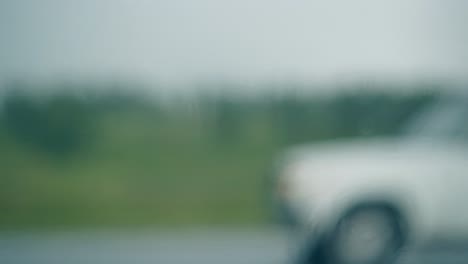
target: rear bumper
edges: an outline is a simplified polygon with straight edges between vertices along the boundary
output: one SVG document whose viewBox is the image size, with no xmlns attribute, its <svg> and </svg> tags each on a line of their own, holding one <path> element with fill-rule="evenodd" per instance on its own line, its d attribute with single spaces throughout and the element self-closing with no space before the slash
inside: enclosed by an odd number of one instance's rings
<svg viewBox="0 0 468 264">
<path fill-rule="evenodd" d="M 278 183 L 279 178 L 278 174 L 280 170 L 275 166 L 271 167 L 266 174 L 266 182 L 265 180 L 266 193 L 268 207 L 271 214 L 272 220 L 276 223 L 286 227 L 297 227 L 300 225 L 299 216 L 297 215 L 297 211 L 293 209 L 291 205 L 285 200 L 280 189 L 279 182 Z"/>
</svg>

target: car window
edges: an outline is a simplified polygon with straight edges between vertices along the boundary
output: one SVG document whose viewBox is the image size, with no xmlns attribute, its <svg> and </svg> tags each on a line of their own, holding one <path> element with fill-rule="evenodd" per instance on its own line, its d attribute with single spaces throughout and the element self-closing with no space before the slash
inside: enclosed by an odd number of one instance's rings
<svg viewBox="0 0 468 264">
<path fill-rule="evenodd" d="M 409 123 L 405 131 L 409 137 L 424 138 L 447 139 L 453 138 L 454 136 L 463 134 L 463 129 L 460 124 L 468 111 L 467 107 L 463 104 L 452 100 L 448 101 L 444 100 L 433 105 L 418 115 L 412 120 Z M 468 131 L 465 133 L 468 139 Z"/>
<path fill-rule="evenodd" d="M 453 136 L 458 139 L 462 139 L 467 141 L 468 143 L 468 106 L 465 106 L 462 112 L 457 121 L 458 121 L 455 128 L 453 132 Z"/>
</svg>

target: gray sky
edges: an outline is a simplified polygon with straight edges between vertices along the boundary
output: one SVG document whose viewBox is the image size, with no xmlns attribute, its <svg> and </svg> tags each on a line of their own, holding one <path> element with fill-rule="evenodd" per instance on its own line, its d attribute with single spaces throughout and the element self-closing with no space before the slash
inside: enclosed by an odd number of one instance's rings
<svg viewBox="0 0 468 264">
<path fill-rule="evenodd" d="M 468 35 L 464 26 L 468 17 L 468 1 L 459 0 L 282 0 L 124 0 L 0 0 L 0 79 L 23 77 L 44 78 L 123 78 L 174 83 L 219 79 L 264 81 L 291 80 L 320 81 L 374 76 L 386 78 L 411 78 L 462 75 L 468 68 Z"/>
</svg>

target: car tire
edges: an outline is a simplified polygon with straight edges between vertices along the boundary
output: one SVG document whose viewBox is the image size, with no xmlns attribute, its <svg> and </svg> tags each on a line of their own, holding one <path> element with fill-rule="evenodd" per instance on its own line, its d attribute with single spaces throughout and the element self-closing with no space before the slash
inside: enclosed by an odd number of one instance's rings
<svg viewBox="0 0 468 264">
<path fill-rule="evenodd" d="M 383 204 L 363 204 L 348 211 L 338 222 L 334 228 L 325 239 L 324 245 L 322 246 L 328 263 L 333 264 L 389 264 L 394 262 L 404 244 L 406 229 L 403 224 L 403 218 L 397 209 L 391 206 Z"/>
<path fill-rule="evenodd" d="M 406 228 L 404 224 L 402 215 L 394 207 L 383 204 L 364 204 L 355 207 L 345 213 L 331 230 L 317 239 L 312 239 L 308 241 L 299 255 L 299 259 L 295 263 L 304 264 L 387 264 L 394 263 L 399 254 L 400 250 L 404 244 L 406 235 Z"/>
</svg>

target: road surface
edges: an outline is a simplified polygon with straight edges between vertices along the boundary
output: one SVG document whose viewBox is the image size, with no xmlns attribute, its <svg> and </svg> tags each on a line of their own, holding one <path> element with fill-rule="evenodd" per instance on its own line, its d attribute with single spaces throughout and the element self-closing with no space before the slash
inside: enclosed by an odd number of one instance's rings
<svg viewBox="0 0 468 264">
<path fill-rule="evenodd" d="M 196 231 L 160 232 L 155 231 L 119 232 L 102 231 L 98 232 L 85 231 L 81 232 L 27 233 L 10 232 L 6 233 L 0 233 L 0 264 L 118 264 L 122 263 L 141 264 L 262 264 L 282 264 L 291 263 L 290 258 L 292 249 L 285 235 L 278 231 L 231 230 L 227 231 L 200 230 Z M 422 255 L 406 253 L 398 264 L 456 264 L 463 264 L 468 263 L 468 252 L 449 253 L 433 252 Z"/>
</svg>

